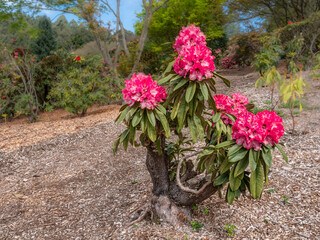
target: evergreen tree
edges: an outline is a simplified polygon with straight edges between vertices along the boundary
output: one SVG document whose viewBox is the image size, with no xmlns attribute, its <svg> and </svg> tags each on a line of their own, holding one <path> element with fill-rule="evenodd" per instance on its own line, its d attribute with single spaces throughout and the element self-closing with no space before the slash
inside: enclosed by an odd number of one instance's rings
<svg viewBox="0 0 320 240">
<path fill-rule="evenodd" d="M 32 47 L 33 53 L 37 55 L 40 60 L 47 56 L 49 56 L 53 50 L 54 51 L 56 48 L 56 41 L 54 32 L 52 28 L 51 20 L 47 17 L 46 16 L 42 16 L 39 20 L 38 26 L 39 30 L 38 38 L 33 42 Z"/>
</svg>

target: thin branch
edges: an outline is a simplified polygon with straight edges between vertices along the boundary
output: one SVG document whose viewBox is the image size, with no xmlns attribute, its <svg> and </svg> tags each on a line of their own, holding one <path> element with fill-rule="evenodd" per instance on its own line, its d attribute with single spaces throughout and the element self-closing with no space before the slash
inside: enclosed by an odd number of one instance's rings
<svg viewBox="0 0 320 240">
<path fill-rule="evenodd" d="M 198 190 L 194 190 L 184 186 L 183 185 L 181 182 L 180 175 L 180 171 L 183 161 L 190 157 L 198 155 L 201 151 L 199 151 L 180 159 L 177 167 L 176 178 L 177 184 L 182 191 L 192 193 L 197 195 L 204 191 L 207 187 L 208 185 L 213 184 L 210 181 L 205 184 Z"/>
</svg>

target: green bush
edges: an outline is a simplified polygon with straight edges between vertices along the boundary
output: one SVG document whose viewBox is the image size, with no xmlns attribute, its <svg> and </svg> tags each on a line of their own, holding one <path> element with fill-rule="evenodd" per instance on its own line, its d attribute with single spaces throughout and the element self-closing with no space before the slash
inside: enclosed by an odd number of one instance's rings
<svg viewBox="0 0 320 240">
<path fill-rule="evenodd" d="M 54 106 L 61 107 L 70 112 L 79 116 L 84 116 L 87 110 L 87 108 L 95 103 L 108 103 L 115 99 L 119 98 L 119 91 L 120 87 L 109 78 L 103 78 L 98 71 L 94 71 L 88 67 L 84 69 L 78 68 L 74 68 L 72 71 L 62 72 L 57 75 L 58 81 L 54 86 L 49 94 L 49 98 L 54 99 L 55 101 Z"/>
<path fill-rule="evenodd" d="M 260 39 L 263 35 L 261 33 L 257 32 L 249 32 L 251 33 L 241 34 L 237 35 L 231 39 L 228 49 L 228 52 L 227 57 L 232 60 L 234 61 L 241 66 L 247 65 L 247 66 L 251 65 L 254 60 L 255 55 L 258 53 L 262 45 Z"/>
<path fill-rule="evenodd" d="M 23 48 L 15 49 L 11 49 L 10 46 L 0 46 L 0 55 L 2 56 L 0 64 L 0 116 L 5 118 L 9 117 L 9 118 L 18 116 L 22 114 L 31 116 L 29 120 L 31 122 L 35 120 L 38 113 L 39 107 L 38 99 L 35 84 L 35 70 L 37 65 L 29 51 L 28 51 Z"/>
</svg>

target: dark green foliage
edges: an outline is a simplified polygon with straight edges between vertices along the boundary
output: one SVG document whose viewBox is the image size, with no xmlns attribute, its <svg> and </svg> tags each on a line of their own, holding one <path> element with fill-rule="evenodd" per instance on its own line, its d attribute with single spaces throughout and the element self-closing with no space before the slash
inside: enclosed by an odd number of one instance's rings
<svg viewBox="0 0 320 240">
<path fill-rule="evenodd" d="M 56 42 L 50 19 L 44 16 L 40 17 L 38 25 L 39 31 L 38 37 L 37 38 L 32 44 L 32 49 L 33 53 L 37 55 L 39 60 L 43 59 L 45 57 L 50 55 L 56 48 Z"/>
<path fill-rule="evenodd" d="M 110 78 L 102 78 L 99 76 L 99 72 L 91 70 L 90 68 L 81 69 L 76 67 L 71 70 L 64 72 L 59 73 L 57 77 L 58 81 L 54 86 L 50 92 L 49 97 L 55 99 L 54 105 L 63 108 L 71 113 L 81 116 L 84 116 L 86 112 L 88 107 L 95 103 L 106 103 L 111 101 L 114 90 L 119 87 L 114 86 Z"/>
</svg>

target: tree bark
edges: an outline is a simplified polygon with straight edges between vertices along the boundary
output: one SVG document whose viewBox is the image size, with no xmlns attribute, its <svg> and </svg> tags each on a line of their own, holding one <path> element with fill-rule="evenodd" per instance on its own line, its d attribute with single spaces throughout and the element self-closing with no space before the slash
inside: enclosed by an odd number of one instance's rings
<svg viewBox="0 0 320 240">
<path fill-rule="evenodd" d="M 170 182 L 169 173 L 169 167 L 170 159 L 165 150 L 164 138 L 162 138 L 161 146 L 163 154 L 159 154 L 154 143 L 147 144 L 147 153 L 146 162 L 147 168 L 152 180 L 153 186 L 152 192 L 153 196 L 151 201 L 153 214 L 154 214 L 163 221 L 173 224 L 173 225 L 191 218 L 191 206 L 199 203 L 208 198 L 217 191 L 217 188 L 210 184 L 202 191 L 196 195 L 192 193 L 186 192 L 180 189 L 175 180 Z M 199 189 L 207 183 L 204 177 L 199 183 Z"/>
</svg>

